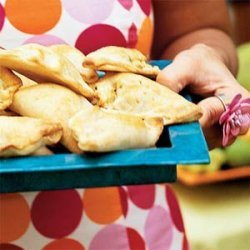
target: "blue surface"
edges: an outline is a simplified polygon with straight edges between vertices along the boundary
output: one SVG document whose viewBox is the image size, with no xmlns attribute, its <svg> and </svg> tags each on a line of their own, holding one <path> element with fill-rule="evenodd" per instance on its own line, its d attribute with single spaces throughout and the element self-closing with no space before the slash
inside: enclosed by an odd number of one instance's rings
<svg viewBox="0 0 250 250">
<path fill-rule="evenodd" d="M 198 121 L 190 123 L 181 124 L 165 127 L 159 147 L 155 148 L 146 149 L 126 150 L 102 154 L 85 154 L 81 155 L 73 154 L 59 154 L 47 156 L 36 156 L 20 157 L 0 160 L 0 192 L 8 192 L 38 190 L 86 187 L 106 186 L 132 184 L 139 184 L 169 182 L 175 181 L 176 177 L 176 164 L 184 164 L 209 163 L 208 149 Z M 165 61 L 153 61 L 152 64 L 158 65 L 161 69 L 171 62 Z"/>
</svg>

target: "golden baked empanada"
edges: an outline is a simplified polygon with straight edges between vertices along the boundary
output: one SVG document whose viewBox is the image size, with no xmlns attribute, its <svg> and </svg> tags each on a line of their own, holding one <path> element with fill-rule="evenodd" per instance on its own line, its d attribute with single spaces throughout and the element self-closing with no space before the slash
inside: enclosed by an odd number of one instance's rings
<svg viewBox="0 0 250 250">
<path fill-rule="evenodd" d="M 80 74 L 73 64 L 66 58 L 56 53 L 51 49 L 47 47 L 37 44 L 27 44 L 17 48 L 6 50 L 0 49 L 0 65 L 16 71 L 21 74 L 37 82 L 51 82 L 65 86 L 80 94 L 89 98 L 93 98 L 94 94 L 93 90 L 85 83 Z"/>
<path fill-rule="evenodd" d="M 62 127 L 57 123 L 52 123 L 41 119 L 37 119 L 25 117 L 15 117 L 11 116 L 9 117 L 4 116 L 0 116 L 0 157 L 6 157 L 20 155 L 26 155 L 30 154 L 45 145 L 49 145 L 57 143 L 60 139 L 62 134 Z"/>
<path fill-rule="evenodd" d="M 63 129 L 63 135 L 61 141 L 62 144 L 72 152 L 76 153 L 80 153 L 81 151 L 78 147 L 76 142 L 72 135 L 71 131 L 68 127 L 68 120 L 75 114 L 80 110 L 86 106 L 92 106 L 85 98 L 62 86 L 54 84 L 40 84 L 21 89 L 15 94 L 12 105 L 11 105 L 10 109 L 19 114 L 25 116 L 46 119 L 51 121 L 58 122 L 62 125 Z"/>
<path fill-rule="evenodd" d="M 57 53 L 62 55 L 64 56 L 74 65 L 81 75 L 84 81 L 85 81 L 88 83 L 93 83 L 97 81 L 98 80 L 98 76 L 97 72 L 93 69 L 85 67 L 83 67 L 83 63 L 85 59 L 85 55 L 79 50 L 75 48 L 65 44 L 58 44 L 56 45 L 51 45 L 50 48 Z"/>
<path fill-rule="evenodd" d="M 129 73 L 119 73 L 117 74 L 110 74 L 101 79 L 93 85 L 100 99 L 98 105 L 107 109 L 116 110 L 139 115 L 145 117 L 162 117 L 164 120 L 164 125 L 176 123 L 192 121 L 200 118 L 202 114 L 201 109 L 196 105 L 188 101 L 183 97 L 164 86 L 154 81 L 140 75 Z"/>
<path fill-rule="evenodd" d="M 144 75 L 154 77 L 159 73 L 160 69 L 156 66 L 152 66 L 146 62 L 146 57 L 139 51 L 135 49 L 131 49 L 127 48 L 112 46 L 107 46 L 109 47 L 104 47 L 93 52 L 87 55 L 83 64 L 84 66 L 99 70 L 107 71 L 122 72 L 130 72 Z"/>
<path fill-rule="evenodd" d="M 14 94 L 22 84 L 22 83 L 21 79 L 17 76 L 10 70 L 6 68 L 0 66 L 0 111 L 6 109 L 12 102 L 12 101 Z"/>
<path fill-rule="evenodd" d="M 117 150 L 137 148 L 142 148 L 153 147 L 156 143 L 163 129 L 163 122 L 161 118 L 143 118 L 129 114 L 124 114 L 102 109 L 96 106 L 84 109 L 78 113 L 69 120 L 69 126 L 72 130 L 75 137 L 78 142 L 78 146 L 84 151 L 97 152 L 105 152 Z"/>
</svg>

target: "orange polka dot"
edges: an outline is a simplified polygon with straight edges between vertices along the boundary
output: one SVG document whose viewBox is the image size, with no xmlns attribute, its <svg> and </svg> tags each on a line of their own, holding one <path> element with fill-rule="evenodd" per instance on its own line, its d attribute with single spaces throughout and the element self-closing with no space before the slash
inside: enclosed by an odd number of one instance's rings
<svg viewBox="0 0 250 250">
<path fill-rule="evenodd" d="M 106 188 L 99 188 L 87 189 L 85 190 L 83 199 L 84 207 L 86 213 L 90 219 L 97 223 L 102 224 L 107 224 L 111 223 L 120 217 L 123 213 L 121 202 L 120 200 L 119 189 L 115 187 L 110 187 Z"/>
<path fill-rule="evenodd" d="M 144 55 L 149 56 L 152 43 L 153 35 L 153 25 L 151 19 L 148 17 L 146 17 L 143 22 L 141 27 L 139 31 L 138 38 L 136 46 L 136 48 L 144 54 Z"/>
<path fill-rule="evenodd" d="M 29 207 L 25 199 L 19 194 L 3 194 L 1 195 L 0 196 L 0 243 L 5 243 L 10 242 L 17 239 L 23 235 L 27 229 L 29 225 L 30 219 Z"/>
<path fill-rule="evenodd" d="M 12 25 L 19 30 L 26 33 L 31 34 L 41 34 L 53 28 L 59 20 L 61 13 L 61 0 L 48 0 L 44 1 L 38 0 L 6 0 L 5 6 L 5 10 L 6 16 Z"/>
<path fill-rule="evenodd" d="M 85 249 L 80 243 L 75 240 L 71 239 L 67 239 L 65 238 L 63 239 L 56 240 L 52 242 L 51 242 L 42 249 L 45 250 L 77 250 L 85 250 Z"/>
</svg>

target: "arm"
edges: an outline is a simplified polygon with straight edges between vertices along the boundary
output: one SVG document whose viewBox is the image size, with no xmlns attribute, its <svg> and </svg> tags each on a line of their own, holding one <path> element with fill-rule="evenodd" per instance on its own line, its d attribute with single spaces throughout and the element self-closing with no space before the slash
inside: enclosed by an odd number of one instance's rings
<svg viewBox="0 0 250 250">
<path fill-rule="evenodd" d="M 234 76 L 237 72 L 237 60 L 236 51 L 232 41 L 229 35 L 229 24 L 226 5 L 223 0 L 206 0 L 202 1 L 192 0 L 187 1 L 183 0 L 154 0 L 155 22 L 155 32 L 154 45 L 152 51 L 153 58 L 160 58 L 173 59 L 172 64 L 161 71 L 157 77 L 157 81 L 178 92 L 185 88 L 203 98 L 198 104 L 203 109 L 203 115 L 200 122 L 204 132 L 210 148 L 213 148 L 221 145 L 222 137 L 222 130 L 218 123 L 220 117 L 224 110 L 224 107 L 221 102 L 215 95 L 224 95 L 226 99 L 231 101 L 236 94 L 240 93 L 244 97 L 249 97 L 249 92 L 239 85 Z M 244 129 L 240 131 L 240 135 L 247 132 L 246 125 Z M 236 136 L 231 138 L 228 144 L 230 144 L 234 141 Z M 250 114 L 247 114 L 248 118 L 250 120 Z"/>
<path fill-rule="evenodd" d="M 153 0 L 155 19 L 155 34 L 153 46 L 152 55 L 155 58 L 165 58 L 172 59 L 180 52 L 193 46 L 193 45 L 203 43 L 216 50 L 216 52 L 234 75 L 237 71 L 237 58 L 234 45 L 229 35 L 230 31 L 229 18 L 225 1 L 221 0 L 211 0 L 203 1 L 191 0 L 187 1 L 183 0 L 172 1 L 166 0 Z"/>
</svg>

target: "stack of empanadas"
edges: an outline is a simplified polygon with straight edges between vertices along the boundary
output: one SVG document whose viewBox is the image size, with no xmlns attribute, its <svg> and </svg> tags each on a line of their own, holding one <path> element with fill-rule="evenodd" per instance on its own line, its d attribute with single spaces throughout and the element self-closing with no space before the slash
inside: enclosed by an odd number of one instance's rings
<svg viewBox="0 0 250 250">
<path fill-rule="evenodd" d="M 199 119 L 202 111 L 195 105 L 167 88 L 148 78 L 155 78 L 159 72 L 159 68 L 148 64 L 144 55 L 134 49 L 129 49 L 111 46 L 100 49 L 86 56 L 76 49 L 67 45 L 55 45 L 48 47 L 36 44 L 29 44 L 10 50 L 0 50 L 0 156 L 7 156 L 33 154 L 51 154 L 44 146 L 54 144 L 59 142 L 72 153 L 94 152 L 103 152 L 127 149 L 154 147 L 162 132 L 164 125 L 183 122 L 187 122 Z M 106 73 L 103 78 L 98 79 L 98 69 Z"/>
</svg>

